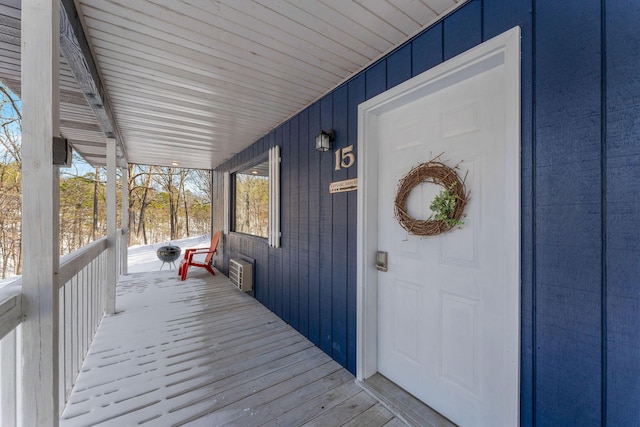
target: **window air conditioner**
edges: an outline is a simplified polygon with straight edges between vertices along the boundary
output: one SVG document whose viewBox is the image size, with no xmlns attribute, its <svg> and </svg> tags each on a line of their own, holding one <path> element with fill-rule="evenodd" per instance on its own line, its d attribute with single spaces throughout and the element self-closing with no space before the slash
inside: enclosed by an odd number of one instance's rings
<svg viewBox="0 0 640 427">
<path fill-rule="evenodd" d="M 253 267 L 252 263 L 237 258 L 235 259 L 230 259 L 229 266 L 229 277 L 232 284 L 242 291 L 247 292 L 252 291 L 253 273 Z"/>
</svg>

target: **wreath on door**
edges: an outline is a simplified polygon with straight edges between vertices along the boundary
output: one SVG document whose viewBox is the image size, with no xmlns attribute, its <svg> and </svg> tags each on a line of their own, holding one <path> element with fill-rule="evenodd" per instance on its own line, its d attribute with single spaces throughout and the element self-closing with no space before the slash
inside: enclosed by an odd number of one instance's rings
<svg viewBox="0 0 640 427">
<path fill-rule="evenodd" d="M 462 218 L 464 213 L 464 209 L 468 201 L 468 195 L 465 188 L 465 179 L 460 179 L 456 171 L 457 167 L 451 168 L 438 160 L 439 156 L 428 162 L 419 164 L 411 169 L 399 182 L 398 188 L 395 199 L 395 216 L 401 226 L 411 234 L 421 236 L 434 236 L 450 230 L 463 224 Z M 424 182 L 436 184 L 444 188 L 434 199 L 429 206 L 433 213 L 426 219 L 415 219 L 407 211 L 407 204 L 411 191 Z"/>
</svg>

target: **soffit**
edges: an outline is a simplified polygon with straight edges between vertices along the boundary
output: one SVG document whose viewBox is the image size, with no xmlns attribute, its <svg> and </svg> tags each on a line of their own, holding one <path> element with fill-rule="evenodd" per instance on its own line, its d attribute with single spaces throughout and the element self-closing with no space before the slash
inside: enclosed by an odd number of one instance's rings
<svg viewBox="0 0 640 427">
<path fill-rule="evenodd" d="M 91 164 L 95 166 L 105 165 L 106 159 L 106 137 L 74 77 L 63 55 L 60 55 L 60 134 L 69 140 L 76 151 Z M 20 55 L 21 47 L 21 4 L 20 0 L 0 0 L 0 80 L 17 95 L 21 95 L 21 59 Z"/>
</svg>

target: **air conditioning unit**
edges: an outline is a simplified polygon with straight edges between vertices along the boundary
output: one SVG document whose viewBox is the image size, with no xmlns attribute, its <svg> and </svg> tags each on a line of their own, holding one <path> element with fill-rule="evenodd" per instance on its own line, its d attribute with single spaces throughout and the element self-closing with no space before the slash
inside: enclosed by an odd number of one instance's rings
<svg viewBox="0 0 640 427">
<path fill-rule="evenodd" d="M 229 277 L 232 284 L 242 291 L 247 292 L 252 291 L 253 273 L 253 264 L 242 259 L 235 259 L 230 259 L 229 266 Z"/>
</svg>

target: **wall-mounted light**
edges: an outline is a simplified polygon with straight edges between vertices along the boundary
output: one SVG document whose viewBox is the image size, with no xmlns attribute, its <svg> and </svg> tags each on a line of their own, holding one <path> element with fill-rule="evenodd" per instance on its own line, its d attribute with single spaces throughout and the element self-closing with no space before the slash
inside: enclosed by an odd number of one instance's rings
<svg viewBox="0 0 640 427">
<path fill-rule="evenodd" d="M 316 137 L 316 150 L 322 152 L 328 151 L 331 147 L 331 143 L 335 137 L 335 132 L 332 130 L 325 131 L 323 129 Z"/>
</svg>

